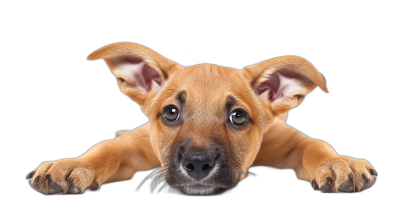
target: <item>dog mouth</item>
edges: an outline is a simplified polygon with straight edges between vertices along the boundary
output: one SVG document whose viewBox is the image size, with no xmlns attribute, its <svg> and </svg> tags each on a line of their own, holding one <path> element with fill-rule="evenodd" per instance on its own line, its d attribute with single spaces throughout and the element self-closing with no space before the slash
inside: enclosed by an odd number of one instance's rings
<svg viewBox="0 0 400 224">
<path fill-rule="evenodd" d="M 214 174 L 209 177 L 201 180 L 197 180 L 189 177 L 182 172 L 178 169 L 172 169 L 176 172 L 171 172 L 171 167 L 165 166 L 156 169 L 145 177 L 139 185 L 136 190 L 137 192 L 144 184 L 144 183 L 151 179 L 150 187 L 150 191 L 152 194 L 157 193 L 166 192 L 174 194 L 196 196 L 196 195 L 203 196 L 207 196 L 224 194 L 232 189 L 239 183 L 240 179 L 240 175 L 245 175 L 241 169 L 237 169 L 237 172 L 220 172 L 216 171 Z M 226 171 L 226 169 L 221 169 Z"/>
<path fill-rule="evenodd" d="M 206 185 L 199 183 L 195 183 L 195 184 L 179 187 L 177 188 L 183 193 L 189 195 L 211 195 L 218 194 L 223 192 L 228 189 L 226 188 L 224 188 L 210 185 Z"/>
<path fill-rule="evenodd" d="M 241 175 L 245 175 L 241 169 L 237 169 L 237 171 L 228 171 L 227 167 L 220 166 L 218 170 L 208 177 L 200 180 L 197 180 L 188 176 L 180 169 L 173 168 L 168 166 L 164 166 L 157 169 L 145 177 L 136 189 L 139 190 L 145 182 L 151 179 L 150 188 L 150 193 L 157 193 L 166 192 L 174 194 L 187 195 L 195 196 L 196 195 L 203 195 L 207 196 L 224 194 L 234 188 L 239 183 Z"/>
<path fill-rule="evenodd" d="M 220 182 L 213 177 L 217 175 L 219 169 L 221 166 L 220 164 L 216 164 L 214 168 L 211 171 L 209 175 L 203 179 L 199 179 L 200 175 L 198 172 L 197 175 L 188 175 L 188 170 L 181 165 L 179 166 L 179 170 L 181 177 L 181 183 L 177 184 L 176 178 L 170 185 L 174 187 L 179 189 L 183 193 L 189 195 L 211 195 L 219 193 L 225 191 L 229 187 L 225 184 L 219 183 Z"/>
</svg>

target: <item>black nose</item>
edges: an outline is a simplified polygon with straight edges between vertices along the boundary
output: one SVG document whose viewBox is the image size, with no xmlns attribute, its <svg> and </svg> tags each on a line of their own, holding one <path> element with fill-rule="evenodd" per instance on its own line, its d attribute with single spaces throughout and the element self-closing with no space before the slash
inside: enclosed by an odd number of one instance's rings
<svg viewBox="0 0 400 224">
<path fill-rule="evenodd" d="M 188 152 L 185 156 L 182 161 L 182 164 L 185 170 L 187 171 L 188 175 L 198 180 L 200 180 L 206 177 L 210 172 L 213 168 L 215 164 L 215 160 L 214 159 L 211 155 L 206 152 Z"/>
</svg>

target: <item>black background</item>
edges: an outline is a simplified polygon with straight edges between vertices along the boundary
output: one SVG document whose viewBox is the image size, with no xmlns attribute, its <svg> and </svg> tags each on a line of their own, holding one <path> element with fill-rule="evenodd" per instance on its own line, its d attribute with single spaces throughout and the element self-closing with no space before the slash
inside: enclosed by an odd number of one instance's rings
<svg viewBox="0 0 400 224">
<path fill-rule="evenodd" d="M 340 210 L 349 212 L 374 210 L 370 203 L 381 203 L 390 181 L 386 171 L 390 169 L 386 160 L 388 147 L 383 139 L 388 113 L 381 103 L 382 93 L 375 88 L 381 85 L 381 58 L 386 56 L 385 41 L 369 34 L 380 31 L 379 26 L 374 26 L 374 20 L 362 21 L 355 19 L 340 23 L 312 20 L 307 23 L 298 23 L 294 21 L 279 28 L 271 28 L 269 18 L 257 18 L 253 21 L 233 21 L 221 18 L 215 21 L 185 23 L 185 19 L 169 21 L 159 18 L 157 23 L 133 21 L 126 26 L 119 26 L 118 22 L 105 20 L 83 20 L 74 24 L 68 20 L 56 20 L 57 26 L 47 17 L 28 24 L 31 30 L 26 32 L 16 52 L 16 57 L 25 59 L 25 63 L 17 63 L 14 69 L 24 71 L 24 76 L 16 76 L 14 82 L 19 88 L 18 94 L 11 93 L 13 108 L 21 108 L 13 113 L 19 118 L 12 132 L 17 138 L 13 142 L 22 150 L 16 151 L 23 161 L 15 174 L 19 191 L 17 197 L 32 208 L 35 203 L 44 203 L 50 208 L 56 209 L 53 205 L 81 206 L 85 209 L 96 209 L 100 207 L 122 207 L 138 211 L 152 211 L 155 205 L 166 210 L 176 208 L 189 210 L 198 208 L 235 209 L 253 208 L 259 216 L 275 210 L 312 212 L 317 210 L 332 211 Z M 240 183 L 238 187 L 228 194 L 218 197 L 185 197 L 169 195 L 149 195 L 146 189 L 138 193 L 132 192 L 147 173 L 139 173 L 130 181 L 104 185 L 99 192 L 86 194 L 81 196 L 45 197 L 33 191 L 24 180 L 25 174 L 34 169 L 43 161 L 75 157 L 83 153 L 95 143 L 112 138 L 117 130 L 134 128 L 148 121 L 139 107 L 119 91 L 116 81 L 103 61 L 90 62 L 85 59 L 91 52 L 105 45 L 121 41 L 137 42 L 154 50 L 166 57 L 183 65 L 210 63 L 238 68 L 281 55 L 296 55 L 306 58 L 326 77 L 330 94 L 325 94 L 318 88 L 307 96 L 301 106 L 290 112 L 287 123 L 312 137 L 325 140 L 333 146 L 339 153 L 369 160 L 379 172 L 378 182 L 373 188 L 359 194 L 343 195 L 325 195 L 312 191 L 309 183 L 297 180 L 293 171 L 280 171 L 262 167 L 250 169 L 251 175 Z M 251 216 L 252 213 L 232 213 L 238 216 Z"/>
</svg>

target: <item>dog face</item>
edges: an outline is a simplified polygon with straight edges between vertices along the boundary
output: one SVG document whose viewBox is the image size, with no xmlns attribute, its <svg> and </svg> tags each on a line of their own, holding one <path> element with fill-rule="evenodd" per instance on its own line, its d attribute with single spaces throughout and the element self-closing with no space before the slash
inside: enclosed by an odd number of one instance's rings
<svg viewBox="0 0 400 224">
<path fill-rule="evenodd" d="M 180 189 L 187 194 L 213 194 L 233 187 L 245 177 L 257 154 L 264 134 L 279 115 L 300 104 L 306 94 L 319 85 L 326 92 L 325 79 L 312 65 L 302 58 L 290 56 L 271 59 L 239 70 L 208 64 L 185 67 L 179 65 L 140 45 L 131 43 L 117 43 L 102 48 L 89 55 L 88 60 L 104 59 L 117 79 L 122 92 L 141 105 L 143 110 L 150 119 L 151 129 L 151 144 L 161 163 L 163 176 L 169 185 Z"/>
<path fill-rule="evenodd" d="M 214 65 L 198 65 L 192 67 L 182 68 L 170 77 L 166 85 L 155 98 L 151 106 L 146 109 L 151 119 L 151 128 L 152 144 L 159 154 L 163 166 L 166 170 L 165 178 L 171 186 L 181 188 L 184 193 L 191 194 L 212 194 L 216 191 L 233 187 L 239 180 L 245 176 L 245 171 L 252 163 L 258 151 L 263 131 L 262 125 L 267 125 L 273 121 L 273 114 L 268 110 L 262 110 L 262 107 L 241 73 L 237 69 L 225 68 Z"/>
</svg>

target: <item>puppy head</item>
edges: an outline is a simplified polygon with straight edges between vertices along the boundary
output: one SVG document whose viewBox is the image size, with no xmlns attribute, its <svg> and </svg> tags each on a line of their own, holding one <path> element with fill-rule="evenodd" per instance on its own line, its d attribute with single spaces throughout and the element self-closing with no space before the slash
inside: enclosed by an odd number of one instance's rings
<svg viewBox="0 0 400 224">
<path fill-rule="evenodd" d="M 187 194 L 213 194 L 233 187 L 245 177 L 257 154 L 264 134 L 279 115 L 299 105 L 306 95 L 317 86 L 327 92 L 323 76 L 306 60 L 298 57 L 290 56 L 275 58 L 238 70 L 215 65 L 205 64 L 188 67 L 181 66 L 140 45 L 132 43 L 116 43 L 97 50 L 88 57 L 89 60 L 104 59 L 117 79 L 122 92 L 141 105 L 143 110 L 150 119 L 151 129 L 151 144 L 162 165 L 162 172 L 168 184 L 181 190 Z"/>
</svg>

